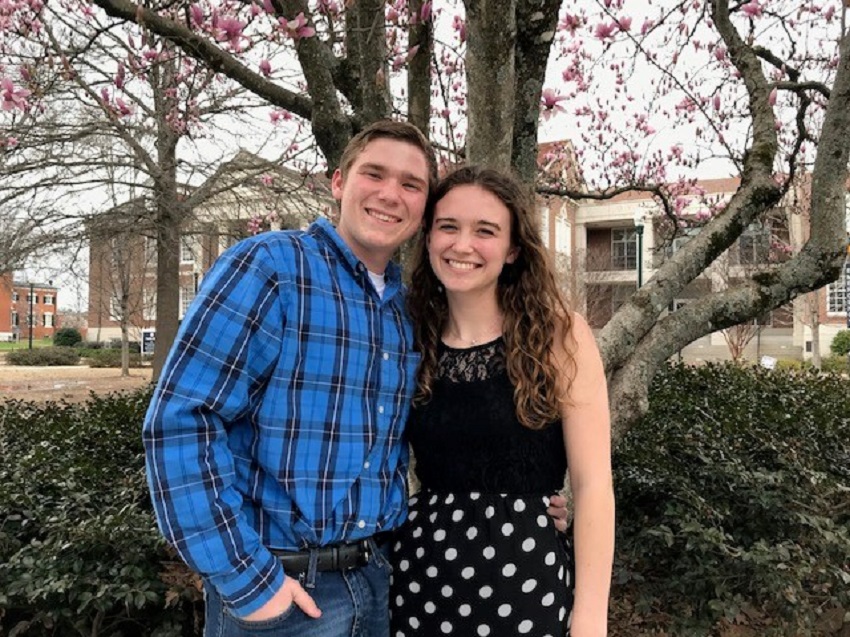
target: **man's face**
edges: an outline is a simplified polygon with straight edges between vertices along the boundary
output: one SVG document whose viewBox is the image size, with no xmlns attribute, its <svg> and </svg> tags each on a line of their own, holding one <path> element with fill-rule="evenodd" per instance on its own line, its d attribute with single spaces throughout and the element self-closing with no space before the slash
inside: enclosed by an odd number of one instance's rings
<svg viewBox="0 0 850 637">
<path fill-rule="evenodd" d="M 332 191 L 334 198 L 340 201 L 340 216 L 337 231 L 359 259 L 373 272 L 382 273 L 394 253 L 402 243 L 414 235 L 421 223 L 428 196 L 429 181 L 428 163 L 422 150 L 409 143 L 392 139 L 379 138 L 369 142 L 356 158 L 344 178 L 338 169 L 332 177 Z"/>
</svg>

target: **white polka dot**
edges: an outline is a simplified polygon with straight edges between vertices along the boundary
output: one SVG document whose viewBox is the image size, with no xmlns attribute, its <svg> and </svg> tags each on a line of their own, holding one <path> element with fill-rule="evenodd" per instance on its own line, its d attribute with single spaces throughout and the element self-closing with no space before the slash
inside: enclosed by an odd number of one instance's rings
<svg viewBox="0 0 850 637">
<path fill-rule="evenodd" d="M 523 620 L 519 625 L 518 629 L 520 634 L 526 634 L 530 632 L 533 626 L 533 622 L 530 620 Z"/>
<path fill-rule="evenodd" d="M 484 624 L 478 626 L 477 630 L 477 634 L 481 637 L 486 637 L 490 634 L 490 630 L 489 626 L 488 626 Z"/>
<path fill-rule="evenodd" d="M 514 575 L 517 569 L 515 565 L 511 563 L 504 565 L 502 570 L 502 574 L 506 577 L 510 577 Z"/>
<path fill-rule="evenodd" d="M 519 499 L 515 501 L 514 506 L 514 510 L 517 512 L 521 512 L 525 510 L 526 509 L 526 505 L 524 501 Z"/>
<path fill-rule="evenodd" d="M 541 604 L 542 606 L 547 607 L 551 606 L 554 602 L 555 597 L 554 593 L 550 592 L 542 597 Z"/>
<path fill-rule="evenodd" d="M 429 505 L 432 505 L 436 503 L 438 498 L 436 494 L 434 496 L 433 494 L 429 500 Z"/>
<path fill-rule="evenodd" d="M 469 540 L 473 540 L 477 537 L 478 531 L 476 527 L 470 527 L 467 532 L 466 534 Z"/>
<path fill-rule="evenodd" d="M 499 616 L 504 618 L 510 615 L 512 611 L 512 608 L 510 604 L 502 604 L 498 607 L 497 611 Z"/>
<path fill-rule="evenodd" d="M 493 591 L 492 587 L 485 585 L 479 591 L 479 596 L 483 599 L 488 599 L 492 595 Z"/>
<path fill-rule="evenodd" d="M 416 557 L 418 558 L 422 558 L 424 555 L 424 548 L 422 547 L 418 547 L 415 553 Z"/>
<path fill-rule="evenodd" d="M 399 569 L 402 571 L 407 571 L 409 568 L 410 564 L 408 560 L 401 560 L 399 563 Z"/>
<path fill-rule="evenodd" d="M 549 507 L 550 503 L 550 497 L 548 496 L 543 496 L 542 499 L 544 506 Z"/>
<path fill-rule="evenodd" d="M 436 610 L 436 606 L 433 602 L 429 601 L 424 604 L 424 608 L 425 612 L 429 614 L 433 614 Z"/>
<path fill-rule="evenodd" d="M 418 511 L 410 511 L 408 516 L 408 520 L 410 521 L 414 521 L 418 516 Z"/>
<path fill-rule="evenodd" d="M 448 494 L 445 500 L 445 504 L 450 504 L 454 502 L 455 498 L 454 494 Z"/>
<path fill-rule="evenodd" d="M 475 573 L 475 569 L 472 567 L 466 567 L 461 571 L 461 575 L 463 579 L 470 579 L 473 577 Z"/>
<path fill-rule="evenodd" d="M 475 501 L 479 499 L 480 497 L 480 493 L 478 492 L 471 492 L 469 495 L 470 500 Z"/>
<path fill-rule="evenodd" d="M 537 585 L 537 581 L 534 579 L 528 579 L 523 583 L 522 588 L 522 593 L 527 593 L 531 592 L 535 589 Z"/>
<path fill-rule="evenodd" d="M 535 540 L 532 538 L 527 538 L 522 544 L 522 550 L 526 552 L 530 552 L 535 548 L 536 544 Z"/>
<path fill-rule="evenodd" d="M 557 577 L 559 580 L 563 580 L 564 576 L 564 567 L 562 566 L 560 567 L 559 568 Z"/>
<path fill-rule="evenodd" d="M 419 498 L 418 494 L 414 495 L 409 498 L 409 506 L 413 506 L 418 503 Z"/>
<path fill-rule="evenodd" d="M 511 535 L 513 533 L 514 529 L 513 525 L 509 522 L 502 525 L 502 532 L 506 537 Z"/>
<path fill-rule="evenodd" d="M 548 518 L 546 515 L 542 514 L 537 517 L 537 524 L 542 528 L 546 528 L 548 525 Z"/>
<path fill-rule="evenodd" d="M 547 566 L 551 566 L 555 564 L 556 561 L 556 557 L 554 552 L 550 552 L 545 556 L 544 561 Z"/>
<path fill-rule="evenodd" d="M 485 559 L 492 559 L 495 555 L 495 551 L 493 547 L 491 546 L 486 546 L 483 551 L 483 555 Z"/>
<path fill-rule="evenodd" d="M 443 621 L 441 625 L 441 632 L 445 634 L 448 634 L 452 632 L 453 628 L 452 624 L 447 621 Z"/>
<path fill-rule="evenodd" d="M 412 532 L 411 534 L 413 538 L 419 538 L 422 534 L 423 530 L 422 527 L 416 527 Z"/>
<path fill-rule="evenodd" d="M 563 621 L 563 620 L 566 615 L 566 609 L 563 607 L 562 606 L 559 610 L 559 621 Z"/>
<path fill-rule="evenodd" d="M 468 604 L 463 604 L 459 607 L 458 611 L 461 616 L 466 617 L 470 615 L 471 613 L 471 606 Z"/>
<path fill-rule="evenodd" d="M 452 596 L 453 592 L 453 591 L 452 587 L 448 585 L 444 585 L 441 590 L 441 594 L 445 597 L 447 598 Z"/>
<path fill-rule="evenodd" d="M 452 548 L 450 548 L 446 550 L 445 555 L 445 559 L 448 561 L 454 561 L 457 557 L 458 553 L 456 549 Z"/>
<path fill-rule="evenodd" d="M 404 598 L 400 595 L 398 595 L 395 601 L 397 606 L 403 606 L 404 602 Z"/>
<path fill-rule="evenodd" d="M 491 519 L 495 513 L 495 509 L 492 505 L 488 505 L 485 509 L 485 516 L 487 519 Z"/>
<path fill-rule="evenodd" d="M 438 513 L 434 512 L 430 514 L 429 519 L 430 522 L 433 523 L 435 522 L 437 515 L 437 514 Z"/>
<path fill-rule="evenodd" d="M 409 586 L 408 586 L 410 591 L 414 593 L 418 593 L 421 589 L 419 583 L 415 582 L 410 582 Z"/>
<path fill-rule="evenodd" d="M 433 539 L 438 542 L 444 540 L 446 536 L 446 531 L 442 529 L 439 529 L 434 532 Z"/>
<path fill-rule="evenodd" d="M 415 629 L 419 627 L 420 623 L 418 619 L 415 617 L 410 617 L 409 619 L 409 623 L 411 627 Z"/>
<path fill-rule="evenodd" d="M 434 566 L 429 566 L 426 570 L 426 574 L 427 576 L 432 578 L 437 577 L 438 573 L 438 569 Z"/>
<path fill-rule="evenodd" d="M 565 574 L 565 579 L 564 577 L 565 585 L 568 587 L 572 586 L 571 585 L 571 574 L 568 570 Z"/>
<path fill-rule="evenodd" d="M 393 550 L 396 552 L 398 552 L 401 547 L 401 542 L 396 542 L 394 545 Z"/>
<path fill-rule="evenodd" d="M 463 518 L 464 514 L 465 513 L 461 510 L 459 509 L 454 511 L 452 515 L 452 519 L 454 522 L 458 522 Z"/>
</svg>

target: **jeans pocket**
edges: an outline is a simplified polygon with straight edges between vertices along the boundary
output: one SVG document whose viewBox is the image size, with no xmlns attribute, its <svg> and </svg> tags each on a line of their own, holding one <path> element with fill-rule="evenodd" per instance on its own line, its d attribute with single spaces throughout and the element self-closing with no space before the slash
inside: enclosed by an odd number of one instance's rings
<svg viewBox="0 0 850 637">
<path fill-rule="evenodd" d="M 231 631 L 226 628 L 223 632 L 223 637 L 250 637 L 253 635 L 263 634 L 281 627 L 298 609 L 296 604 L 292 603 L 282 614 L 268 619 L 256 621 L 248 621 L 244 619 L 236 617 L 226 610 L 224 612 L 225 625 L 230 624 Z"/>
</svg>

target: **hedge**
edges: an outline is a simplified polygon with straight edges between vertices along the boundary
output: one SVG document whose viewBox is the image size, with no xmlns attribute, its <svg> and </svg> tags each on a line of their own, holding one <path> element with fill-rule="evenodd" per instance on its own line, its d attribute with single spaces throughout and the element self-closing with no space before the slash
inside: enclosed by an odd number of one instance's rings
<svg viewBox="0 0 850 637">
<path fill-rule="evenodd" d="M 850 382 L 836 375 L 709 365 L 701 368 L 675 366 L 659 374 L 652 388 L 650 413 L 622 439 L 614 458 L 618 527 L 610 635 L 740 635 L 814 637 L 839 636 L 850 601 Z M 83 405 L 0 402 L 0 635 L 17 630 L 19 637 L 63 637 L 83 634 L 104 637 L 193 637 L 201 634 L 202 608 L 196 580 L 168 549 L 156 529 L 145 482 L 139 429 L 150 396 L 149 391 L 93 399 Z"/>
<path fill-rule="evenodd" d="M 6 360 L 8 365 L 33 366 L 54 366 L 75 365 L 79 363 L 80 357 L 79 352 L 69 347 L 53 346 L 30 349 L 24 349 L 12 350 L 6 353 Z"/>
<path fill-rule="evenodd" d="M 649 414 L 625 435 L 614 456 L 618 512 L 617 589 L 612 597 L 629 599 L 634 606 L 620 610 L 646 629 L 660 626 L 676 635 L 723 634 L 724 625 L 741 624 L 753 628 L 756 635 L 837 635 L 850 605 L 850 383 L 837 375 L 745 369 L 732 365 L 708 365 L 702 368 L 674 367 L 659 375 L 654 383 Z"/>
</svg>

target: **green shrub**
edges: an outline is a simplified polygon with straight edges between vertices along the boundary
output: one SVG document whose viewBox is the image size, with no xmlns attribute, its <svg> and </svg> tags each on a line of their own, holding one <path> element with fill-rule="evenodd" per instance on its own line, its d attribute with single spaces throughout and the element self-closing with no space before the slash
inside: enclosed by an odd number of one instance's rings
<svg viewBox="0 0 850 637">
<path fill-rule="evenodd" d="M 847 356 L 850 352 L 850 329 L 843 330 L 840 330 L 833 339 L 830 345 L 830 349 L 833 354 L 839 356 Z"/>
<path fill-rule="evenodd" d="M 97 368 L 121 368 L 121 351 L 113 349 L 91 350 L 84 354 L 90 367 Z M 140 354 L 130 352 L 129 360 L 130 367 L 141 367 L 142 365 Z"/>
<path fill-rule="evenodd" d="M 181 567 L 167 549 L 155 525 L 145 480 L 140 425 L 151 393 L 147 390 L 130 395 L 118 394 L 90 400 L 85 406 L 54 402 L 46 405 L 13 401 L 0 404 L 0 622 L 0 634 L 7 634 L 16 626 L 28 626 L 21 634 L 36 637 L 98 634 L 104 637 L 155 635 L 162 637 L 191 633 L 198 594 L 185 567 Z"/>
<path fill-rule="evenodd" d="M 79 353 L 74 349 L 67 347 L 45 347 L 41 348 L 13 350 L 8 352 L 6 356 L 7 363 L 11 365 L 34 366 L 46 366 L 75 365 L 79 363 L 80 357 Z"/>
<path fill-rule="evenodd" d="M 826 635 L 819 623 L 822 612 L 850 608 L 850 508 L 846 507 L 850 490 L 850 383 L 839 376 L 803 371 L 788 372 L 708 364 L 699 368 L 676 366 L 659 375 L 653 385 L 650 413 L 625 435 L 614 456 L 618 517 L 618 557 L 614 598 L 632 597 L 636 616 L 674 635 L 720 635 L 723 622 L 750 624 L 758 635 Z"/>
<path fill-rule="evenodd" d="M 75 328 L 68 327 L 66 328 L 60 328 L 54 335 L 53 341 L 56 346 L 72 347 L 83 341 L 82 340 L 82 334 Z"/>
<path fill-rule="evenodd" d="M 834 355 L 822 358 L 821 365 L 821 371 L 833 373 L 845 373 L 850 372 L 850 363 L 848 360 L 847 356 Z"/>
</svg>

